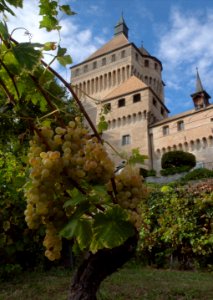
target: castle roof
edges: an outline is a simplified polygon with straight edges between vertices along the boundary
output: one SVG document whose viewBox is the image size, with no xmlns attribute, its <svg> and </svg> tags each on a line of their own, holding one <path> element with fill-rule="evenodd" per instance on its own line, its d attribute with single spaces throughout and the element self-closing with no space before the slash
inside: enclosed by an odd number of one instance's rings
<svg viewBox="0 0 213 300">
<path fill-rule="evenodd" d="M 132 76 L 120 85 L 113 90 L 108 94 L 107 94 L 103 100 L 107 100 L 112 98 L 116 98 L 121 96 L 127 94 L 138 91 L 149 87 L 141 80 L 134 75 Z"/>
<path fill-rule="evenodd" d="M 188 116 L 199 113 L 203 111 L 210 110 L 208 109 L 213 109 L 213 104 L 211 104 L 207 107 L 205 107 L 198 110 L 193 109 L 177 114 L 174 115 L 170 117 L 168 117 L 155 123 L 151 125 L 149 126 L 151 127 L 155 127 L 160 126 L 175 120 L 182 119 Z"/>
<path fill-rule="evenodd" d="M 110 41 L 105 44 L 99 49 L 96 51 L 85 60 L 90 60 L 104 54 L 126 45 L 130 44 L 126 36 L 122 33 L 121 34 L 114 36 Z"/>
</svg>

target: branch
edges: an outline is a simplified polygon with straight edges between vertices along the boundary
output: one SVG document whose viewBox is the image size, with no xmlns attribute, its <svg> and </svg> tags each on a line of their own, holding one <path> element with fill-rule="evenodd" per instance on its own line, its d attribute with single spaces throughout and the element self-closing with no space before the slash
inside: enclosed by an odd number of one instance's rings
<svg viewBox="0 0 213 300">
<path fill-rule="evenodd" d="M 0 83 L 3 88 L 5 92 L 5 93 L 9 99 L 11 104 L 15 105 L 14 101 L 14 97 L 13 96 L 10 92 L 5 84 L 0 77 Z"/>
<path fill-rule="evenodd" d="M 8 75 L 12 81 L 17 94 L 18 98 L 20 97 L 18 89 L 15 81 L 14 78 L 13 74 L 11 74 L 7 67 L 1 59 L 0 58 L 0 62 L 6 71 Z"/>
</svg>

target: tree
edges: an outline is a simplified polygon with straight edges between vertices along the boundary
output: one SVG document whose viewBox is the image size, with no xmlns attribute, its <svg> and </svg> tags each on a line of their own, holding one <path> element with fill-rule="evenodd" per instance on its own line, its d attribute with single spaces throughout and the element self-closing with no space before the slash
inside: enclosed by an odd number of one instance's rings
<svg viewBox="0 0 213 300">
<path fill-rule="evenodd" d="M 1 90 L 4 94 L 1 118 L 8 118 L 13 118 L 13 123 L 23 119 L 23 129 L 29 131 L 30 140 L 28 154 L 28 180 L 24 187 L 27 204 L 25 212 L 25 219 L 30 229 L 44 228 L 46 234 L 43 243 L 46 248 L 45 254 L 51 261 L 60 258 L 62 243 L 62 237 L 72 242 L 74 246 L 87 254 L 86 258 L 78 269 L 71 284 L 69 299 L 91 300 L 96 299 L 96 292 L 102 280 L 120 267 L 134 255 L 138 239 L 138 230 L 141 223 L 138 205 L 146 193 L 138 170 L 132 164 L 141 158 L 136 150 L 119 176 L 114 173 L 114 166 L 104 147 L 104 142 L 72 88 L 71 84 L 63 79 L 53 68 L 42 60 L 42 52 L 57 48 L 55 59 L 64 66 L 71 63 L 71 58 L 61 46 L 51 42 L 43 44 L 35 43 L 17 43 L 8 31 L 6 23 L 1 21 L 0 26 L 1 45 L 0 50 L 0 84 Z M 41 19 L 40 27 L 44 27 L 47 31 L 56 30 L 60 31 L 59 13 L 63 12 L 68 15 L 74 14 L 69 5 L 60 5 L 59 1 L 39 0 Z M 63 101 L 63 97 L 57 97 L 51 92 L 49 87 L 54 83 L 56 77 L 72 95 L 79 108 L 81 115 L 70 114 L 69 105 Z M 21 7 L 23 1 L 19 0 L 14 1 L 4 0 L 0 6 L 0 10 L 5 14 L 13 12 L 8 4 Z M 81 116 L 86 119 L 93 132 L 92 137 L 89 130 L 83 125 Z M 36 110 L 32 113 L 31 105 L 36 105 Z"/>
</svg>

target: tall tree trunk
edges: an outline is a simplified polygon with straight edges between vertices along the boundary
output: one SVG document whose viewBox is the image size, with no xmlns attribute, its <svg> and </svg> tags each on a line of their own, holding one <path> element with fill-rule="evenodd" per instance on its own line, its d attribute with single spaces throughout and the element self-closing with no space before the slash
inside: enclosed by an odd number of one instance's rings
<svg viewBox="0 0 213 300">
<path fill-rule="evenodd" d="M 131 237 L 122 245 L 118 247 L 111 249 L 103 249 L 94 254 L 90 253 L 89 256 L 82 264 L 78 269 L 71 283 L 68 300 L 97 300 L 96 295 L 98 289 L 101 283 L 106 277 L 110 275 L 114 272 L 119 268 L 133 256 L 135 252 L 138 240 L 138 234 Z"/>
</svg>

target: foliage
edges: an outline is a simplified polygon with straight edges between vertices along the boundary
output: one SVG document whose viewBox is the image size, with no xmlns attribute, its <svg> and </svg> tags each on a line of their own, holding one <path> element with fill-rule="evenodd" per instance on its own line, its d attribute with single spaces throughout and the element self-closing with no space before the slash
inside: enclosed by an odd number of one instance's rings
<svg viewBox="0 0 213 300">
<path fill-rule="evenodd" d="M 181 167 L 186 166 L 192 168 L 194 167 L 196 163 L 196 159 L 195 156 L 191 153 L 180 151 L 171 151 L 163 154 L 161 161 L 162 170 L 163 169 L 167 169 L 176 167 Z"/>
<path fill-rule="evenodd" d="M 36 234 L 29 230 L 26 225 L 23 214 L 25 207 L 25 203 L 23 195 L 22 187 L 26 179 L 23 158 L 20 148 L 18 151 L 14 152 L 8 151 L 6 152 L 0 151 L 0 192 L 1 196 L 0 205 L 0 278 L 6 279 L 15 274 L 22 268 L 34 267 L 40 261 L 42 261 L 42 247 L 37 242 L 42 239 L 40 231 Z"/>
<path fill-rule="evenodd" d="M 148 177 L 151 176 L 156 176 L 156 171 L 153 169 L 147 171 L 149 172 L 147 173 Z"/>
<path fill-rule="evenodd" d="M 0 83 L 2 96 L 2 118 L 4 118 L 4 126 L 10 122 L 15 126 L 16 121 L 28 135 L 31 139 L 26 161 L 27 182 L 24 188 L 27 205 L 25 212 L 25 219 L 30 229 L 40 229 L 45 231 L 45 237 L 43 243 L 46 249 L 45 254 L 50 260 L 59 259 L 62 246 L 62 237 L 71 240 L 82 250 L 89 250 L 94 253 L 103 248 L 112 248 L 123 244 L 129 237 L 134 235 L 140 219 L 137 208 L 144 190 L 142 181 L 138 171 L 132 166 L 137 162 L 145 159 L 137 149 L 134 150 L 123 175 L 114 176 L 114 164 L 108 156 L 104 147 L 104 143 L 69 83 L 64 80 L 60 75 L 42 60 L 43 52 L 56 48 L 56 54 L 53 60 L 57 59 L 63 66 L 71 62 L 70 57 L 66 55 L 67 50 L 60 45 L 56 45 L 50 42 L 44 44 L 34 43 L 19 43 L 12 38 L 4 21 L 0 23 L 0 37 L 2 42 L 0 49 L 1 79 Z M 68 15 L 74 15 L 69 5 L 61 5 L 60 1 L 40 0 L 39 4 L 41 18 L 40 26 L 48 31 L 55 30 L 60 31 L 60 13 L 63 12 Z M 87 120 L 96 137 L 91 137 L 90 133 L 67 103 L 64 93 L 59 94 L 57 89 L 56 78 L 71 92 L 83 116 Z M 123 204 L 128 199 L 133 201 L 124 208 Z M 4 13 L 9 11 L 4 8 Z"/>
<path fill-rule="evenodd" d="M 191 180 L 196 180 L 206 178 L 212 178 L 213 176 L 213 171 L 205 168 L 199 168 L 201 169 L 196 169 L 190 172 L 183 177 L 181 178 L 181 182 L 187 182 Z"/>
<path fill-rule="evenodd" d="M 192 186 L 174 189 L 170 186 L 165 186 L 158 190 L 152 190 L 146 203 L 142 202 L 142 216 L 143 224 L 140 235 L 141 237 L 139 252 L 141 251 L 141 255 L 146 254 L 150 263 L 163 266 L 170 260 L 171 266 L 176 259 L 181 267 L 186 268 L 198 265 L 208 267 L 213 264 L 212 260 L 213 238 L 213 212 L 212 207 L 213 203 L 212 196 L 213 186 L 212 182 L 203 183 Z"/>
<path fill-rule="evenodd" d="M 177 166 L 179 167 L 174 167 L 163 169 L 160 171 L 160 174 L 163 176 L 173 175 L 179 173 L 188 172 L 191 168 L 191 166 Z"/>
</svg>

